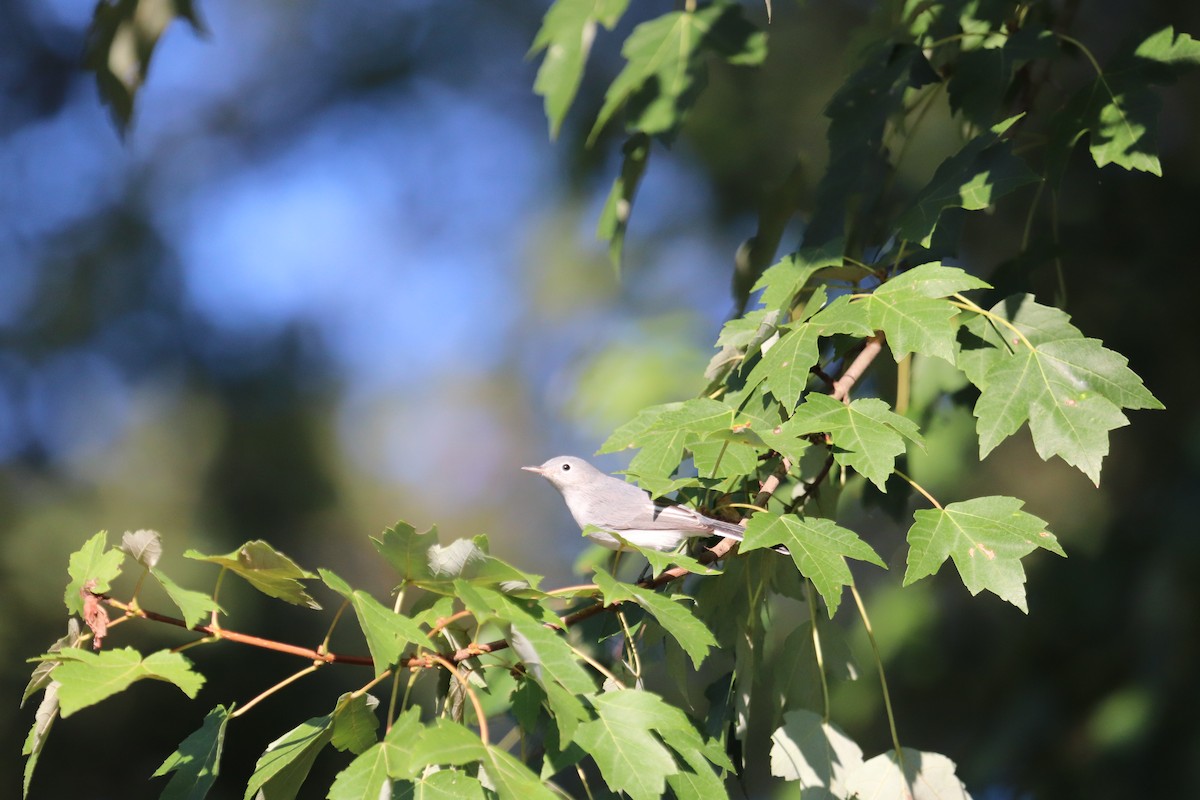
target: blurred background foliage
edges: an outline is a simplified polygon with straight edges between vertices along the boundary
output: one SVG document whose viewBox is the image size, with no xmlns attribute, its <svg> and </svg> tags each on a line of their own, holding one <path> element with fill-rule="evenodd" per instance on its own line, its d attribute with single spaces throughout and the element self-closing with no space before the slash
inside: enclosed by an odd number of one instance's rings
<svg viewBox="0 0 1200 800">
<path fill-rule="evenodd" d="M 15 705 L 34 656 L 63 632 L 66 556 L 97 530 L 159 529 L 167 540 L 166 571 L 193 588 L 209 588 L 216 572 L 179 556 L 186 547 L 225 553 L 247 539 L 265 538 L 309 568 L 325 566 L 384 597 L 391 580 L 365 539 L 400 518 L 441 529 L 443 540 L 487 532 L 495 554 L 562 584 L 582 544 L 555 495 L 516 468 L 564 451 L 586 455 L 642 405 L 694 396 L 721 321 L 734 309 L 729 287 L 735 249 L 754 229 L 761 200 L 791 173 L 819 176 L 825 156 L 823 107 L 854 61 L 858 31 L 873 24 L 873 2 L 775 2 L 768 60 L 759 72 L 719 69 L 672 149 L 657 152 L 637 199 L 619 281 L 592 232 L 620 154 L 613 130 L 588 151 L 582 144 L 632 25 L 673 7 L 659 0 L 638 4 L 612 35 L 601 31 L 576 107 L 552 144 L 525 55 L 547 4 L 533 0 L 377 3 L 360 0 L 199 0 L 204 36 L 176 23 L 161 40 L 124 142 L 80 63 L 93 5 L 85 0 L 0 0 L 0 559 L 8 611 L 0 620 L 5 694 Z M 1200 83 L 1193 78 L 1165 91 L 1160 144 L 1165 177 L 1094 168 L 1076 152 L 1058 206 L 1069 310 L 1080 329 L 1124 355 L 1168 408 L 1115 433 L 1100 490 L 1062 462 L 1042 463 L 1021 435 L 977 465 L 969 410 L 933 403 L 927 423 L 937 459 L 913 455 L 912 472 L 941 498 L 1013 493 L 1057 532 L 1071 558 L 1030 558 L 1029 617 L 989 594 L 972 600 L 952 571 L 900 592 L 900 570 L 862 576 L 889 670 L 902 742 L 951 756 L 976 798 L 1200 796 L 1200 729 L 1194 676 L 1200 672 L 1200 543 L 1193 504 L 1200 478 L 1197 360 L 1190 342 L 1200 161 Z M 213 703 L 247 699 L 297 667 L 292 659 L 225 646 L 193 651 L 209 682 L 198 705 L 154 681 L 58 724 L 33 784 L 33 797 L 153 797 L 145 779 Z M 325 698 L 351 684 L 334 669 L 272 699 L 230 729 L 219 796 L 235 796 L 269 737 L 326 709 Z M 1074 2 L 1074 35 L 1100 55 L 1166 25 L 1200 35 L 1200 6 L 1191 0 Z M 308 614 L 227 583 L 221 596 L 235 629 L 316 645 L 325 629 Z M 1025 219 L 1019 202 L 970 227 L 966 266 L 985 277 L 1016 249 Z M 875 680 L 869 675 L 837 694 L 834 713 L 869 754 L 889 747 Z M 896 567 L 903 534 L 881 509 L 848 520 Z M 30 708 L 0 726 L 0 781 L 15 787 Z M 186 640 L 184 633 L 129 625 L 118 637 L 145 647 Z M 920 185 L 944 152 L 911 152 L 898 179 Z M 959 133 L 938 110 L 926 118 L 927 140 L 953 148 Z M 1044 301 L 1053 301 L 1054 274 L 1034 272 Z M 801 190 L 801 210 L 811 211 L 812 178 Z M 343 765 L 328 758 L 315 771 L 330 776 Z M 766 25 L 762 4 L 747 3 L 749 16 Z"/>
</svg>

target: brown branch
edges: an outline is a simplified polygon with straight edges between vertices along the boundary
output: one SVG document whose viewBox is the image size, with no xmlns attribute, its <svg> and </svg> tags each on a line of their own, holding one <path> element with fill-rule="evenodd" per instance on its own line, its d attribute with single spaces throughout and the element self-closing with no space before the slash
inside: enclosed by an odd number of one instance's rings
<svg viewBox="0 0 1200 800">
<path fill-rule="evenodd" d="M 851 389 L 861 377 L 867 368 L 881 352 L 884 341 L 884 336 L 882 332 L 877 332 L 867 339 L 863 348 L 854 360 L 833 385 L 830 396 L 837 400 L 848 402 L 848 396 Z"/>
<path fill-rule="evenodd" d="M 190 626 L 183 620 L 130 605 L 103 594 L 95 594 L 97 598 L 112 607 L 120 610 L 131 616 L 139 617 L 199 632 L 216 639 L 221 639 L 327 663 L 342 663 L 366 666 L 373 666 L 373 660 L 369 657 L 345 655 L 302 647 L 210 625 L 200 625 Z"/>
</svg>

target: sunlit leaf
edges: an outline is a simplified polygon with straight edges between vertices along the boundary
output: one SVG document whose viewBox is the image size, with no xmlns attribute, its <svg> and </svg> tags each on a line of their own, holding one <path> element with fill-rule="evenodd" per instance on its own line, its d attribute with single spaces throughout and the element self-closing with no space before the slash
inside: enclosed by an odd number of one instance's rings
<svg viewBox="0 0 1200 800">
<path fill-rule="evenodd" d="M 129 125 L 136 96 L 145 81 L 150 61 L 160 38 L 174 18 L 185 18 L 197 32 L 204 32 L 190 0 L 100 0 L 96 5 L 89 32 L 84 62 L 87 68 L 95 72 L 102 102 L 108 105 L 118 127 L 123 133 Z"/>
<path fill-rule="evenodd" d="M 884 401 L 874 398 L 860 398 L 847 405 L 824 394 L 811 393 L 783 427 L 790 435 L 797 436 L 820 432 L 830 434 L 833 446 L 833 456 L 838 463 L 855 470 L 873 482 L 881 491 L 885 491 L 885 482 L 894 469 L 896 457 L 906 452 L 905 438 L 923 447 L 923 440 L 915 423 L 893 412 Z"/>
<path fill-rule="evenodd" d="M 365 636 L 374 664 L 376 677 L 399 661 L 406 646 L 417 644 L 428 644 L 428 638 L 425 632 L 415 621 L 384 606 L 363 590 L 354 590 L 344 581 L 329 570 L 321 569 L 319 573 L 326 585 L 349 600 Z"/>
<path fill-rule="evenodd" d="M 827 519 L 760 512 L 751 517 L 741 549 L 744 552 L 781 544 L 787 547 L 796 566 L 805 577 L 809 578 L 826 603 L 831 618 L 840 604 L 843 586 L 851 584 L 853 579 L 845 559 L 852 558 L 885 567 L 884 563 L 871 547 L 851 531 Z"/>
<path fill-rule="evenodd" d="M 218 776 L 226 729 L 232 709 L 219 704 L 207 714 L 200 728 L 184 739 L 177 748 L 154 773 L 152 777 L 161 777 L 174 772 L 160 796 L 163 800 L 200 800 L 205 797 Z"/>
<path fill-rule="evenodd" d="M 887 798 L 911 798 L 915 800 L 970 800 L 970 796 L 956 775 L 954 763 L 943 755 L 903 748 L 903 770 L 894 751 L 889 751 L 876 756 L 856 767 L 847 778 L 846 784 L 850 793 L 861 800 L 883 800 Z"/>
<path fill-rule="evenodd" d="M 772 732 L 771 773 L 788 781 L 797 783 L 797 788 L 802 794 L 813 790 L 817 796 L 844 797 L 849 795 L 847 784 L 848 777 L 863 764 L 861 748 L 835 726 L 825 721 L 816 713 L 801 709 L 786 712 L 783 726 Z"/>
<path fill-rule="evenodd" d="M 694 667 L 698 669 L 709 652 L 717 643 L 711 632 L 692 612 L 686 605 L 690 599 L 679 595 L 668 597 L 651 590 L 618 581 L 603 570 L 597 570 L 594 578 L 604 597 L 606 604 L 627 601 L 635 602 L 654 617 L 666 632 L 674 638 L 691 658 Z"/>
<path fill-rule="evenodd" d="M 1007 298 L 990 310 L 991 318 L 980 317 L 965 326 L 972 339 L 964 343 L 959 358 L 968 377 L 982 390 L 973 412 L 978 420 L 981 459 L 1028 421 L 1036 450 L 1044 460 L 1056 455 L 1085 473 L 1098 485 L 1103 458 L 1108 453 L 1108 432 L 1129 423 L 1120 408 L 1155 409 L 1163 407 L 1129 368 L 1124 357 L 1103 347 L 1099 340 L 1083 338 L 1063 312 L 1037 304 L 1031 296 Z M 993 318 L 1010 320 L 1012 328 Z"/>
<path fill-rule="evenodd" d="M 77 648 L 63 648 L 60 652 L 63 663 L 52 672 L 52 679 L 60 684 L 59 697 L 64 718 L 83 708 L 90 706 L 126 689 L 136 681 L 144 679 L 162 680 L 175 685 L 193 699 L 205 680 L 204 676 L 192 671 L 192 663 L 182 655 L 163 650 L 143 658 L 134 648 L 126 648 L 93 652 Z"/>
<path fill-rule="evenodd" d="M 739 6 L 722 0 L 696 10 L 672 12 L 651 19 L 636 27 L 623 46 L 622 54 L 628 62 L 606 92 L 605 101 L 589 136 L 589 143 L 593 141 L 618 109 L 625 105 L 627 131 L 670 136 L 677 130 L 705 83 L 707 71 L 705 61 L 708 54 L 718 56 L 732 64 L 747 65 L 761 63 L 766 53 L 766 36 L 744 18 Z"/>
<path fill-rule="evenodd" d="M 1001 137 L 1018 118 L 1012 118 L 1002 122 L 968 142 L 958 153 L 941 163 L 930 182 L 921 189 L 899 222 L 899 235 L 906 240 L 929 246 L 941 215 L 947 209 L 981 210 L 990 207 L 1000 198 L 1020 187 L 1039 180 L 1022 159 L 1013 153 L 1011 143 Z"/>
<path fill-rule="evenodd" d="M 316 610 L 321 608 L 305 590 L 300 579 L 313 579 L 317 576 L 301 568 L 285 555 L 263 540 L 249 541 L 236 550 L 226 555 L 205 555 L 190 549 L 184 553 L 185 557 L 217 564 L 240 576 L 262 593 L 295 605 L 304 605 Z"/>
<path fill-rule="evenodd" d="M 220 606 L 213 601 L 212 596 L 206 593 L 182 588 L 166 575 L 157 569 L 152 569 L 151 574 L 161 585 L 173 603 L 179 608 L 186 623 L 189 627 L 196 625 L 215 611 L 221 611 Z"/>
<path fill-rule="evenodd" d="M 611 31 L 627 8 L 629 0 L 556 0 L 547 11 L 529 54 L 545 53 L 534 84 L 534 92 L 543 97 L 552 140 L 557 137 L 563 120 L 577 92 L 588 56 L 599 24 Z"/>
<path fill-rule="evenodd" d="M 1012 497 L 990 496 L 950 504 L 941 509 L 925 509 L 914 512 L 915 522 L 907 535 L 910 547 L 904 585 L 908 585 L 937 571 L 948 557 L 952 559 L 965 585 L 973 595 L 986 589 L 1027 612 L 1025 596 L 1025 573 L 1020 559 L 1039 547 L 1065 556 L 1054 535 L 1047 531 L 1045 521 L 1021 510 L 1022 502 Z"/>
<path fill-rule="evenodd" d="M 125 554 L 120 550 L 107 548 L 107 533 L 102 531 L 93 536 L 77 551 L 70 556 L 68 572 L 71 579 L 65 590 L 64 601 L 69 612 L 83 616 L 83 601 L 80 594 L 81 589 L 90 581 L 94 581 L 90 589 L 96 593 L 107 592 L 111 587 L 111 583 L 120 573 Z"/>
<path fill-rule="evenodd" d="M 139 563 L 148 568 L 155 567 L 162 554 L 161 534 L 152 530 L 140 530 L 135 532 L 126 532 L 122 538 L 121 549 Z"/>
<path fill-rule="evenodd" d="M 423 580 L 432 577 L 429 566 L 428 550 L 438 543 L 436 526 L 423 533 L 418 533 L 415 528 L 402 520 L 389 528 L 385 529 L 379 538 L 372 538 L 372 543 L 376 549 L 389 563 L 398 574 L 401 581 Z"/>
</svg>

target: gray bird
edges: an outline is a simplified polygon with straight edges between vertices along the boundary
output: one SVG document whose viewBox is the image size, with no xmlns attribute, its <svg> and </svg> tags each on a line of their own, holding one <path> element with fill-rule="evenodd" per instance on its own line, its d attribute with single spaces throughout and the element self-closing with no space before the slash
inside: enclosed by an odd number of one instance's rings
<svg viewBox="0 0 1200 800">
<path fill-rule="evenodd" d="M 569 456 L 558 456 L 538 466 L 527 466 L 522 469 L 542 475 L 561 493 L 573 517 L 582 530 L 590 526 L 601 530 L 586 533 L 592 540 L 605 547 L 616 550 L 621 548 L 621 542 L 610 534 L 615 532 L 627 541 L 640 547 L 667 552 L 675 550 L 686 539 L 699 536 L 718 535 L 742 541 L 744 530 L 739 526 L 705 516 L 686 506 L 653 502 L 647 493 L 633 484 L 601 472 L 583 459 Z"/>
</svg>

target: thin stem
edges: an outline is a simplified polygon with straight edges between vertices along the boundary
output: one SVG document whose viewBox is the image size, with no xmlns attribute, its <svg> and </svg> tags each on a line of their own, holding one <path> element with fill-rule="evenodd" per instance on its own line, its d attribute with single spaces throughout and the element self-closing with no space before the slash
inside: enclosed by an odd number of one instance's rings
<svg viewBox="0 0 1200 800">
<path fill-rule="evenodd" d="M 399 691 L 399 683 L 401 671 L 398 667 L 392 671 L 392 687 L 390 693 L 385 722 L 385 733 L 391 730 L 395 716 L 395 712 Z M 409 673 L 414 676 L 416 673 Z"/>
<path fill-rule="evenodd" d="M 908 353 L 897 365 L 895 414 L 906 415 L 910 403 L 911 393 L 912 365 L 912 353 Z"/>
<path fill-rule="evenodd" d="M 577 647 L 568 643 L 568 647 L 582 660 L 586 662 L 621 689 L 628 687 L 611 671 L 584 651 Z"/>
<path fill-rule="evenodd" d="M 212 595 L 212 599 L 214 604 L 214 608 L 211 613 L 210 623 L 215 635 L 220 635 L 217 632 L 220 628 L 218 617 L 219 609 L 219 594 L 227 568 L 222 567 L 217 577 Z"/>
<path fill-rule="evenodd" d="M 957 307 L 980 315 L 988 319 L 1003 325 L 1012 331 L 1024 345 L 1032 351 L 1036 349 L 1022 331 L 1010 321 L 995 313 L 984 309 L 968 299 L 959 294 L 954 294 L 951 304 Z"/>
<path fill-rule="evenodd" d="M 766 513 L 767 509 L 762 506 L 750 503 L 730 502 L 721 507 L 739 508 Z"/>
<path fill-rule="evenodd" d="M 813 645 L 821 683 L 823 702 L 823 721 L 827 723 L 830 719 L 831 714 L 828 684 L 819 633 L 815 599 L 811 580 L 805 580 L 805 587 L 806 598 L 809 611 Z"/>
<path fill-rule="evenodd" d="M 625 638 L 632 662 L 629 666 L 635 677 L 640 680 L 642 676 L 640 656 L 630 627 L 623 611 L 618 608 L 616 614 L 622 629 Z"/>
<path fill-rule="evenodd" d="M 348 599 L 344 599 L 341 605 L 337 611 L 322 642 L 317 651 L 321 653 L 327 652 L 329 648 L 329 644 L 333 633 L 340 619 L 350 602 Z"/>
<path fill-rule="evenodd" d="M 1058 282 L 1058 291 L 1057 304 L 1059 308 L 1065 308 L 1067 301 L 1067 289 L 1063 261 L 1061 255 L 1059 217 L 1058 195 L 1057 190 L 1052 190 L 1051 211 L 1051 228 L 1055 254 L 1054 261 L 1056 274 Z"/>
<path fill-rule="evenodd" d="M 408 583 L 403 583 L 397 592 L 397 596 L 393 608 L 393 613 L 399 614 L 405 595 L 405 590 Z"/>
<path fill-rule="evenodd" d="M 260 702 L 280 690 L 303 677 L 316 671 L 322 665 L 318 662 L 313 664 L 306 668 L 297 672 L 264 691 L 244 705 L 233 712 L 230 716 L 232 718 L 240 717 Z"/>
<path fill-rule="evenodd" d="M 140 608 L 136 609 L 128 604 L 102 594 L 96 594 L 98 598 L 108 605 L 138 617 L 200 632 L 215 640 L 226 640 L 301 657 L 311 660 L 329 663 L 344 663 L 365 666 L 373 666 L 374 662 L 370 657 L 343 655 L 327 652 L 323 653 L 311 648 L 302 647 L 209 625 L 190 626 L 183 620 Z"/>
<path fill-rule="evenodd" d="M 441 656 L 430 654 L 429 658 L 445 667 L 460 683 L 467 695 L 475 711 L 480 732 L 480 738 L 485 746 L 489 744 L 488 725 L 479 698 L 467 679 L 454 663 Z"/>
<path fill-rule="evenodd" d="M 856 604 L 871 646 L 872 651 L 879 674 L 884 703 L 897 760 L 902 775 L 908 776 L 899 739 L 884 669 L 877 642 L 866 610 L 860 594 L 852 582 L 849 587 Z"/>
<path fill-rule="evenodd" d="M 909 476 L 900 470 L 894 470 L 894 474 L 908 483 L 934 506 L 940 510 L 944 507 L 926 490 L 922 486 Z"/>
<path fill-rule="evenodd" d="M 1034 198 L 1030 205 L 1023 231 L 1020 251 L 1025 252 L 1028 248 L 1032 232 L 1032 226 L 1035 213 L 1040 201 L 1047 182 L 1044 177 L 1038 183 Z"/>
<path fill-rule="evenodd" d="M 132 592 L 130 603 L 132 605 L 136 605 L 138 597 L 144 582 L 145 578 L 149 572 L 149 567 L 144 567 L 142 572 L 139 576 L 136 584 Z"/>
</svg>

